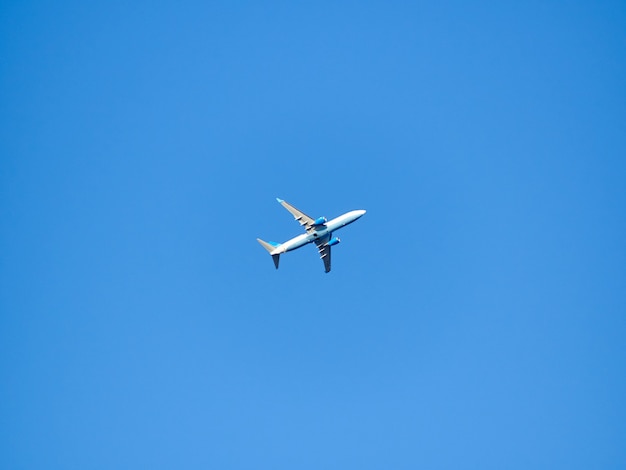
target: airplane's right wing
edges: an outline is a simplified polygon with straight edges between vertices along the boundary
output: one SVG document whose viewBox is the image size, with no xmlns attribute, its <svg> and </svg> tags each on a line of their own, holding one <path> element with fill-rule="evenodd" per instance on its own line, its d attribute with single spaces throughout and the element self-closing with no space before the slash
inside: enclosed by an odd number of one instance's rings
<svg viewBox="0 0 626 470">
<path fill-rule="evenodd" d="M 315 223 L 314 219 L 313 219 L 282 199 L 277 198 L 278 202 L 289 211 L 300 224 L 302 226 L 304 226 L 307 233 L 311 233 L 315 231 Z"/>
<path fill-rule="evenodd" d="M 315 243 L 317 247 L 320 254 L 320 258 L 323 260 L 326 273 L 330 272 L 331 268 L 331 246 L 327 244 L 330 238 L 329 236 L 326 236 L 321 239 L 316 240 Z"/>
</svg>

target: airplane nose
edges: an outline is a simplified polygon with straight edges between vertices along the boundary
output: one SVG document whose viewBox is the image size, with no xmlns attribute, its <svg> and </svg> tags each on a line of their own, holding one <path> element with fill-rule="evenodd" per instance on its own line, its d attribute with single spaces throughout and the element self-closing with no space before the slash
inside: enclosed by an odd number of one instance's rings
<svg viewBox="0 0 626 470">
<path fill-rule="evenodd" d="M 359 217 L 363 216 L 366 212 L 366 210 L 358 210 Z"/>
</svg>

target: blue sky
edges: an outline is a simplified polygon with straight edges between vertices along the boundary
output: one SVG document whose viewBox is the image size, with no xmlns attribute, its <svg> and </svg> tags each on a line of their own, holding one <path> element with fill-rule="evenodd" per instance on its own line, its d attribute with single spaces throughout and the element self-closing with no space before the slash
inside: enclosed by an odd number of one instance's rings
<svg viewBox="0 0 626 470">
<path fill-rule="evenodd" d="M 626 447 L 626 9 L 622 2 L 187 2 L 2 2 L 0 13 L 0 468 L 111 468 L 432 469 L 625 468 Z M 312 246 L 283 256 L 278 272 L 255 238 L 284 241 L 301 230 L 275 199 L 278 195 L 311 215 L 333 217 L 352 209 L 367 209 L 367 215 L 340 233 L 343 242 L 333 251 L 333 271 L 327 275 Z"/>
</svg>

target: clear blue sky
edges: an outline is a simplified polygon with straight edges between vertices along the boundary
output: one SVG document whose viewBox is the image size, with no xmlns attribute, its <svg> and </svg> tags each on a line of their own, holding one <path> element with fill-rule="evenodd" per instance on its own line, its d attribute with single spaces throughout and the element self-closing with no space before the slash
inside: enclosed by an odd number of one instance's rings
<svg viewBox="0 0 626 470">
<path fill-rule="evenodd" d="M 0 467 L 10 469 L 419 469 L 626 469 L 626 6 L 620 1 L 554 2 L 130 2 L 4 1 L 0 6 Z M 333 271 L 327 276 L 313 246 L 283 256 L 279 271 L 255 238 L 283 241 L 301 232 L 297 222 L 274 200 L 278 195 L 316 218 L 366 208 L 366 216 L 340 233 L 343 242 L 333 252 Z"/>
</svg>

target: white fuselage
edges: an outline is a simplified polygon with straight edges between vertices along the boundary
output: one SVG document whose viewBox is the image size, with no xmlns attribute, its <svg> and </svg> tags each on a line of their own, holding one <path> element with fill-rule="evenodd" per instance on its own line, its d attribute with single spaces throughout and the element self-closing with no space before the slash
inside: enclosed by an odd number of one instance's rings
<svg viewBox="0 0 626 470">
<path fill-rule="evenodd" d="M 276 248 L 271 254 L 279 254 L 294 250 L 315 241 L 316 239 L 321 238 L 355 221 L 363 215 L 365 214 L 366 210 L 355 210 L 346 213 L 331 220 L 324 224 L 317 227 L 315 232 L 311 233 L 306 233 L 295 237 L 285 242 Z"/>
</svg>

